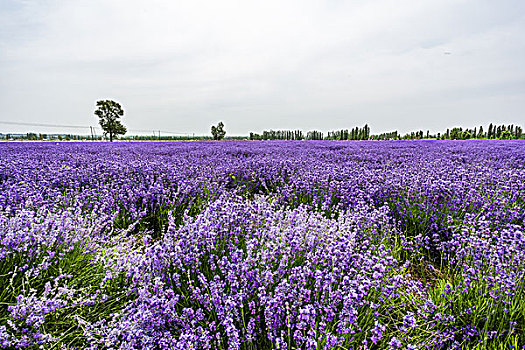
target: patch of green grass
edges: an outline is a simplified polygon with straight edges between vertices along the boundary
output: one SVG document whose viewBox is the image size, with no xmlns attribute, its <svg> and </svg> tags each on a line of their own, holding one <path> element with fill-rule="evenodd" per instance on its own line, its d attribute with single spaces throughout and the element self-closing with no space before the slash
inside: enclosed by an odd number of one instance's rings
<svg viewBox="0 0 525 350">
<path fill-rule="evenodd" d="M 0 325 L 5 326 L 11 331 L 13 336 L 18 338 L 23 335 L 18 333 L 50 335 L 56 339 L 54 343 L 45 345 L 46 348 L 76 347 L 80 348 L 86 343 L 82 328 L 79 325 L 79 319 L 92 323 L 111 318 L 110 315 L 121 310 L 133 297 L 129 292 L 129 280 L 122 274 L 117 274 L 113 277 L 106 280 L 106 269 L 99 263 L 94 261 L 94 255 L 84 251 L 80 245 L 52 251 L 44 249 L 41 254 L 31 257 L 24 253 L 13 254 L 0 262 L 1 275 L 9 278 L 0 278 Z M 13 319 L 10 315 L 9 306 L 15 306 L 20 295 L 24 298 L 32 298 L 43 305 L 40 309 L 35 305 L 27 305 L 36 309 L 29 311 L 28 317 L 43 316 L 43 324 L 39 322 L 36 326 L 23 317 Z M 56 298 L 64 301 L 64 305 L 51 312 L 44 310 L 47 300 L 52 300 L 60 291 L 61 287 L 73 291 Z M 14 271 L 27 264 L 27 272 L 44 264 L 48 266 L 34 276 L 27 274 L 22 270 Z M 18 330 L 13 329 L 9 324 L 8 319 L 16 325 Z M 49 253 L 56 253 L 55 258 L 49 260 Z M 88 304 L 81 301 L 90 299 Z"/>
</svg>

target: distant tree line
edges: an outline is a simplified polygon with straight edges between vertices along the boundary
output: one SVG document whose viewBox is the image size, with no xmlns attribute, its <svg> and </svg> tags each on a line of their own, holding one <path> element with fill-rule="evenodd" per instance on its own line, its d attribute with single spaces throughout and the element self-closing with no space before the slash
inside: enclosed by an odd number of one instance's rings
<svg viewBox="0 0 525 350">
<path fill-rule="evenodd" d="M 312 131 L 308 131 L 306 137 L 307 140 L 323 140 L 323 133 L 319 131 L 314 130 Z"/>
<path fill-rule="evenodd" d="M 401 135 L 397 130 L 376 135 L 370 134 L 370 127 L 366 124 L 362 127 L 356 127 L 350 130 L 346 129 L 337 130 L 328 132 L 326 136 L 321 132 L 315 130 L 306 132 L 306 136 L 301 130 L 266 130 L 259 134 L 250 131 L 249 140 L 416 140 L 427 139 L 450 140 L 485 139 L 518 139 L 525 138 L 522 127 L 513 125 L 493 125 L 491 122 L 486 133 L 482 126 L 471 129 L 459 127 L 448 129 L 444 133 L 430 134 L 429 129 L 425 132 L 422 130 L 414 131 Z"/>
<path fill-rule="evenodd" d="M 249 136 L 250 140 L 304 140 L 305 136 L 301 130 L 266 130 L 259 134 L 250 132 Z"/>
<path fill-rule="evenodd" d="M 366 124 L 363 128 L 356 127 L 350 130 L 350 131 L 346 129 L 344 130 L 330 131 L 325 139 L 330 140 L 368 140 L 370 137 L 370 127 Z"/>
<path fill-rule="evenodd" d="M 447 129 L 443 134 L 439 133 L 436 135 L 432 135 L 434 139 L 443 140 L 457 140 L 480 139 L 520 139 L 524 137 L 523 131 L 522 127 L 513 125 L 494 125 L 491 123 L 485 133 L 483 126 L 473 128 L 473 129 L 468 128 L 464 129 L 461 127 L 455 127 L 451 129 Z M 412 135 L 405 135 L 403 139 L 413 138 Z M 416 139 L 422 135 L 420 134 L 415 136 Z"/>
<path fill-rule="evenodd" d="M 435 135 L 431 135 L 428 129 L 426 134 L 421 130 L 418 131 L 412 132 L 406 134 L 402 136 L 398 134 L 398 139 L 407 140 L 413 140 L 430 139 L 434 139 L 438 137 Z"/>
<path fill-rule="evenodd" d="M 495 125 L 491 123 L 485 132 L 483 126 L 464 129 L 461 127 L 456 127 L 449 129 L 442 133 L 432 134 L 427 130 L 425 133 L 421 130 L 402 135 L 395 131 L 384 133 L 377 135 L 372 135 L 369 139 L 378 140 L 417 140 L 426 139 L 449 140 L 489 139 L 504 139 L 508 140 L 515 139 L 521 139 L 525 138 L 522 127 L 511 124 L 512 125 Z"/>
<path fill-rule="evenodd" d="M 327 136 L 324 136 L 323 132 L 315 130 L 308 131 L 305 136 L 301 130 L 266 130 L 259 134 L 251 132 L 249 136 L 250 140 L 367 140 L 370 136 L 370 128 L 366 124 L 363 128 L 357 127 L 350 130 L 346 129 L 333 131 L 328 132 Z"/>
<path fill-rule="evenodd" d="M 377 135 L 374 135 L 372 138 L 376 140 L 396 140 L 400 138 L 398 132 L 396 131 L 392 131 L 394 132 L 388 132 Z"/>
</svg>

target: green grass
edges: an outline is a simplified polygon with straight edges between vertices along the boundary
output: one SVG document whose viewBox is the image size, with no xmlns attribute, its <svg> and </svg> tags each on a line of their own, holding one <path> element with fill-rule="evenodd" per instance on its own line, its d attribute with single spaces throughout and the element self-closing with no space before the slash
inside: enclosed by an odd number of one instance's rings
<svg viewBox="0 0 525 350">
<path fill-rule="evenodd" d="M 12 278 L 0 278 L 0 325 L 9 327 L 7 320 L 11 320 L 16 326 L 27 330 L 26 333 L 33 334 L 37 332 L 50 335 L 56 338 L 56 342 L 45 348 L 77 347 L 81 348 L 85 341 L 82 329 L 79 325 L 78 319 L 91 323 L 110 318 L 111 314 L 120 311 L 123 307 L 134 296 L 128 295 L 129 287 L 129 282 L 123 274 L 118 274 L 100 286 L 106 275 L 106 268 L 99 263 L 93 261 L 94 255 L 84 252 L 81 245 L 66 247 L 55 252 L 57 257 L 50 265 L 36 276 L 31 277 L 22 273 L 14 274 L 15 268 L 28 264 L 29 268 L 38 266 L 43 263 L 49 251 L 45 249 L 38 256 L 30 257 L 23 253 L 16 253 L 0 262 L 0 269 L 2 276 L 12 276 Z M 23 320 L 12 319 L 9 315 L 8 306 L 17 304 L 17 296 L 22 295 L 29 297 L 33 295 L 40 299 L 46 296 L 46 284 L 50 284 L 52 289 L 59 275 L 58 286 L 76 290 L 73 295 L 61 298 L 68 303 L 63 307 L 44 315 L 44 322 L 37 327 L 27 324 Z M 97 297 L 95 303 L 91 305 L 76 305 L 75 301 L 96 293 L 102 293 L 109 297 L 104 301 Z M 55 288 L 49 296 L 56 292 Z"/>
</svg>

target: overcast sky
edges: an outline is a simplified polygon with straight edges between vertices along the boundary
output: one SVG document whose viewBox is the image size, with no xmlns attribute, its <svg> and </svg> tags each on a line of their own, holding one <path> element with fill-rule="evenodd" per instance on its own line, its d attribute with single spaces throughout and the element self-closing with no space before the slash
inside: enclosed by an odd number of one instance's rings
<svg viewBox="0 0 525 350">
<path fill-rule="evenodd" d="M 240 135 L 270 129 L 332 130 L 370 124 L 373 133 L 395 130 L 406 132 L 422 129 L 437 132 L 453 126 L 473 127 L 491 122 L 525 125 L 525 1 L 521 0 L 327 0 L 323 1 L 301 0 L 184 0 L 0 0 L 0 121 L 95 126 L 98 122 L 93 113 L 97 99 L 113 99 L 124 105 L 123 123 L 131 130 L 159 130 L 185 133 L 208 134 L 211 125 L 223 120 L 229 135 Z M 90 132 L 77 129 L 59 129 L 0 124 L 0 132 Z"/>
</svg>

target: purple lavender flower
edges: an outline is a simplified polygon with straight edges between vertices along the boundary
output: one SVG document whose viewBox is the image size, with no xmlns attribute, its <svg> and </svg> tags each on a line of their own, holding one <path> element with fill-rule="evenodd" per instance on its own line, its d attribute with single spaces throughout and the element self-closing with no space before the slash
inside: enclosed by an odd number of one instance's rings
<svg viewBox="0 0 525 350">
<path fill-rule="evenodd" d="M 415 341 L 422 348 L 469 346 L 486 339 L 494 343 L 525 328 L 514 308 L 522 296 L 525 265 L 525 175 L 524 142 L 320 142 L 222 142 L 89 144 L 7 143 L 0 146 L 0 259 L 5 306 L 0 328 L 0 348 L 56 347 L 64 336 L 56 325 L 66 321 L 73 333 L 68 341 L 79 340 L 88 348 L 158 348 L 241 349 L 263 343 L 266 347 L 324 349 L 378 346 L 402 347 L 401 341 Z"/>
</svg>

